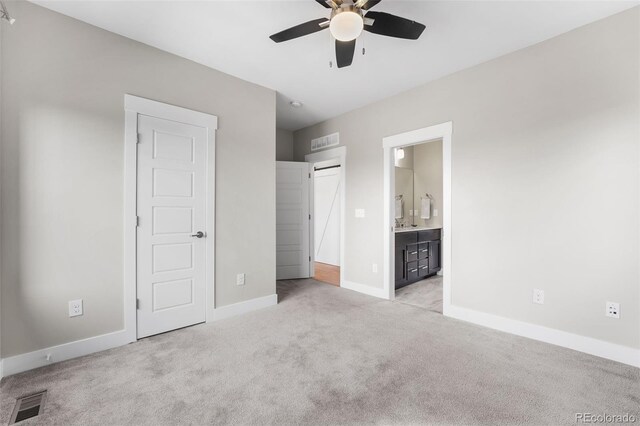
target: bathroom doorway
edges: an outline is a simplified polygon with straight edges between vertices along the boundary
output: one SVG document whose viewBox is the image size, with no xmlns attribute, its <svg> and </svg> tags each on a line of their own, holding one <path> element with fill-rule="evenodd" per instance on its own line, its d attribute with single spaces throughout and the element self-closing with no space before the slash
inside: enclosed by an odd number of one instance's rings
<svg viewBox="0 0 640 426">
<path fill-rule="evenodd" d="M 333 149 L 327 150 L 305 156 L 305 161 L 311 164 L 311 194 L 310 198 L 311 224 L 311 276 L 316 280 L 340 287 L 344 276 L 344 188 L 346 152 L 345 146 Z"/>
<path fill-rule="evenodd" d="M 394 153 L 395 168 L 394 207 L 395 272 L 394 281 L 396 301 L 425 309 L 437 313 L 442 313 L 443 301 L 443 282 L 441 261 L 443 182 L 442 138 L 413 145 L 395 148 Z"/>
<path fill-rule="evenodd" d="M 447 315 L 451 300 L 451 147 L 452 123 L 450 122 L 383 138 L 384 167 L 384 289 L 389 299 L 417 306 Z"/>
</svg>

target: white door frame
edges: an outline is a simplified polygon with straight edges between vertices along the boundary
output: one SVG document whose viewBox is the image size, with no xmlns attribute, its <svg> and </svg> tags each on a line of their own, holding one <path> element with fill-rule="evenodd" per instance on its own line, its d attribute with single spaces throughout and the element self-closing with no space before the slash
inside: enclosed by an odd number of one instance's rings
<svg viewBox="0 0 640 426">
<path fill-rule="evenodd" d="M 346 276 L 345 271 L 345 238 L 346 230 L 345 225 L 346 199 L 345 195 L 346 191 L 346 146 L 342 146 L 331 149 L 325 150 L 315 153 L 305 155 L 305 162 L 311 163 L 310 171 L 313 171 L 313 164 L 324 161 L 338 159 L 340 163 L 340 287 L 343 287 L 344 277 Z M 312 219 L 310 225 L 310 245 L 311 261 L 310 268 L 311 277 L 315 276 L 315 243 L 314 239 L 315 225 L 315 214 L 312 213 Z M 310 181 L 310 211 L 314 212 L 314 195 L 313 178 Z"/>
<path fill-rule="evenodd" d="M 383 284 L 383 293 L 388 295 L 388 300 L 394 300 L 395 296 L 394 274 L 395 268 L 394 200 L 395 176 L 394 169 L 395 163 L 394 152 L 395 148 L 442 140 L 443 148 L 443 214 L 442 247 L 443 301 L 443 314 L 447 316 L 451 303 L 451 220 L 452 216 L 451 203 L 451 180 L 452 158 L 451 154 L 452 136 L 452 122 L 443 123 L 383 138 L 384 178 L 383 200 L 384 206 L 384 219 L 383 234 L 384 248 L 383 267 L 384 271 Z"/>
<path fill-rule="evenodd" d="M 179 107 L 131 95 L 125 94 L 124 98 L 125 120 L 125 139 L 124 212 L 124 330 L 129 342 L 137 341 L 136 275 L 137 261 L 136 251 L 137 239 L 137 161 L 138 115 L 144 115 L 201 127 L 207 130 L 207 169 L 206 173 L 207 179 L 206 190 L 207 194 L 206 213 L 206 262 L 205 269 L 206 321 L 212 321 L 215 304 L 215 141 L 217 122 L 216 116 Z"/>
</svg>

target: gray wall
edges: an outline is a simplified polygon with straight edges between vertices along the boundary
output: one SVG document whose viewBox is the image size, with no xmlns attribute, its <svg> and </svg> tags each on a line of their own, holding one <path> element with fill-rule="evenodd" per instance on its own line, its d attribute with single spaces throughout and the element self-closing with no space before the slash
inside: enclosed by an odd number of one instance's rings
<svg viewBox="0 0 640 426">
<path fill-rule="evenodd" d="M 295 132 L 295 158 L 302 161 L 312 138 L 340 131 L 340 140 L 347 146 L 346 205 L 346 280 L 382 288 L 382 274 L 372 273 L 372 263 L 382 264 L 383 246 L 383 180 L 382 137 L 452 120 L 452 304 L 571 332 L 636 348 L 640 347 L 639 278 L 639 138 L 639 8 L 635 8 L 617 15 L 308 128 Z M 621 302 L 621 319 L 615 320 L 604 316 L 606 300 Z M 546 290 L 544 306 L 531 303 L 533 287 Z M 366 208 L 366 218 L 354 219 L 355 208 Z"/>
<path fill-rule="evenodd" d="M 276 129 L 276 161 L 293 161 L 293 132 L 288 130 L 280 129 Z"/>
<path fill-rule="evenodd" d="M 2 218 L 2 356 L 5 357 L 123 329 L 123 140 L 124 124 L 123 97 L 125 92 L 219 116 L 216 150 L 216 299 L 218 307 L 275 293 L 275 92 L 25 2 L 14 2 L 10 9 L 17 19 L 15 26 L 2 26 Z M 85 315 L 68 319 L 67 300 L 84 298 Z M 238 272 L 246 272 L 246 286 L 235 286 L 235 277 Z M 260 206 L 260 215 L 255 215 L 255 206 Z"/>
</svg>

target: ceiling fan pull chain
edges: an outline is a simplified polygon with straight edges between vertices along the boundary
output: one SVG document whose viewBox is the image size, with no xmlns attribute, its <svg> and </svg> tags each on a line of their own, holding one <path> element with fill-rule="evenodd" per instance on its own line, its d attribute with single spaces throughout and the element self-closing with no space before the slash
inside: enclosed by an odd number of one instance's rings
<svg viewBox="0 0 640 426">
<path fill-rule="evenodd" d="M 330 60 L 329 61 L 329 68 L 333 68 L 333 61 L 332 59 L 334 54 L 333 50 L 334 46 L 333 40 L 333 36 L 329 33 L 329 38 L 328 36 L 329 41 L 328 48 Z"/>
</svg>

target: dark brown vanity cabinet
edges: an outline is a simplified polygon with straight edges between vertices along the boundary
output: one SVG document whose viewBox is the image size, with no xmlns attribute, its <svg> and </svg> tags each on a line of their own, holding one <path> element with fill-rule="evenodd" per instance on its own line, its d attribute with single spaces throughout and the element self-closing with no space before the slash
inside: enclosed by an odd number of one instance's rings
<svg viewBox="0 0 640 426">
<path fill-rule="evenodd" d="M 395 287 L 396 289 L 415 282 L 437 273 L 441 268 L 441 229 L 398 232 L 395 235 Z"/>
</svg>

